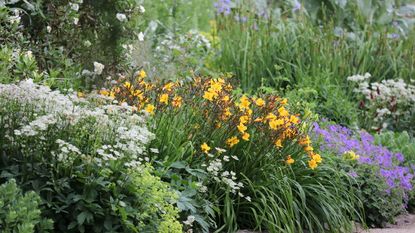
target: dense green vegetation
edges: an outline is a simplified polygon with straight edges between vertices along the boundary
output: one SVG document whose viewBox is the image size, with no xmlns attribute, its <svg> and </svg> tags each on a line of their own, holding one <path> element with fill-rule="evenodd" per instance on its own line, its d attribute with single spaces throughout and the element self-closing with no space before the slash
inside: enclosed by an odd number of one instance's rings
<svg viewBox="0 0 415 233">
<path fill-rule="evenodd" d="M 415 167 L 415 44 L 415 6 L 413 2 L 402 0 L 306 0 L 136 0 L 87 0 L 27 1 L 0 1 L 0 232 L 235 232 L 240 229 L 274 232 L 351 232 L 356 221 L 365 227 L 381 227 L 394 222 L 396 216 L 415 209 L 414 171 Z"/>
</svg>

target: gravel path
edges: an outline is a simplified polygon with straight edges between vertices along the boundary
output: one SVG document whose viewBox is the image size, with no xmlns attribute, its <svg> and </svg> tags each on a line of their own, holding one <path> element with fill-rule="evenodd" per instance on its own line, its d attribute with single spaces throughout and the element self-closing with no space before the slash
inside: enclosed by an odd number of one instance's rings
<svg viewBox="0 0 415 233">
<path fill-rule="evenodd" d="M 357 230 L 353 232 L 355 233 L 415 233 L 415 215 L 413 214 L 406 214 L 399 216 L 396 221 L 396 224 L 390 224 L 385 228 L 381 229 Z M 258 232 L 254 232 L 245 230 L 241 230 L 236 233 L 260 233 Z"/>
<path fill-rule="evenodd" d="M 394 225 L 388 225 L 387 228 L 379 229 L 371 229 L 368 231 L 357 231 L 360 233 L 415 233 L 415 215 L 409 214 L 405 214 L 397 218 L 397 223 Z"/>
</svg>

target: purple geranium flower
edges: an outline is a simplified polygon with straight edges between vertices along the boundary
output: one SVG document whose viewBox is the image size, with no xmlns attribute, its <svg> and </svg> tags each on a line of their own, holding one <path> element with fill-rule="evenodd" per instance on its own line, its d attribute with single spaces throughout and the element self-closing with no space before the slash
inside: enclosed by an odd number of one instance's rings
<svg viewBox="0 0 415 233">
<path fill-rule="evenodd" d="M 367 132 L 363 130 L 355 134 L 353 131 L 346 127 L 338 125 L 329 125 L 328 127 L 322 128 L 318 123 L 314 123 L 313 136 L 320 141 L 320 149 L 332 151 L 342 156 L 345 152 L 352 151 L 358 155 L 359 155 L 358 164 L 364 164 L 377 167 L 378 174 L 388 186 L 387 192 L 395 188 L 400 189 L 406 192 L 412 189 L 412 180 L 414 177 L 409 168 L 401 165 L 404 161 L 404 156 L 400 153 L 394 153 L 390 151 L 384 146 L 375 144 L 374 137 Z"/>
<path fill-rule="evenodd" d="M 231 12 L 231 4 L 232 4 L 231 0 L 218 0 L 218 1 L 214 3 L 214 7 L 215 7 L 218 14 L 224 14 L 226 16 L 230 14 Z"/>
</svg>

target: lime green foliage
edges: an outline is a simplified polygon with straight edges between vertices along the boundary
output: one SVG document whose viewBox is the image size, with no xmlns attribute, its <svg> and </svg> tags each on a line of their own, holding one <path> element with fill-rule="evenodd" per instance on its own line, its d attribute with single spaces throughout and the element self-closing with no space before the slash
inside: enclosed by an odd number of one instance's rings
<svg viewBox="0 0 415 233">
<path fill-rule="evenodd" d="M 12 179 L 4 184 L 0 185 L 0 231 L 4 233 L 21 233 L 48 232 L 52 229 L 53 221 L 43 218 L 42 218 L 39 206 L 41 202 L 41 198 L 35 192 L 31 191 L 23 194 L 21 189 L 16 185 L 16 181 Z"/>
<path fill-rule="evenodd" d="M 375 135 L 375 142 L 382 145 L 386 147 L 392 151 L 398 153 L 402 153 L 404 156 L 406 165 L 409 165 L 414 164 L 415 160 L 415 138 L 414 138 L 407 133 L 409 132 L 400 132 L 386 131 L 388 132 L 383 132 Z"/>
<path fill-rule="evenodd" d="M 320 85 L 309 85 L 299 86 L 286 92 L 285 95 L 290 101 L 297 104 L 297 108 L 301 111 L 308 109 L 313 112 L 318 114 L 323 117 L 330 119 L 343 125 L 354 125 L 358 123 L 358 117 L 357 104 L 351 101 L 350 102 L 350 97 L 345 89 L 335 85 L 323 81 Z"/>
</svg>

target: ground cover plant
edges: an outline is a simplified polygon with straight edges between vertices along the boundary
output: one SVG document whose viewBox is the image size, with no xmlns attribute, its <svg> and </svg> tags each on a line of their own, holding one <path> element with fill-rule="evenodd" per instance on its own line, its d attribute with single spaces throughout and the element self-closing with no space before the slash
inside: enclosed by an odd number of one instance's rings
<svg viewBox="0 0 415 233">
<path fill-rule="evenodd" d="M 103 1 L 75 0 L 44 1 L 0 0 L 0 208 L 0 232 L 159 232 L 164 233 L 195 232 L 236 232 L 241 229 L 265 232 L 352 232 L 356 221 L 364 227 L 381 227 L 393 222 L 399 214 L 413 211 L 415 202 L 414 175 L 414 105 L 414 41 L 415 3 L 409 0 L 308 0 L 284 0 L 276 1 L 254 0 L 107 0 Z"/>
<path fill-rule="evenodd" d="M 11 180 L 0 186 L 0 194 L 1 200 L 0 204 L 1 210 L 0 217 L 1 215 L 0 229 L 4 232 L 10 233 L 13 232 L 18 232 L 27 233 L 34 232 L 34 228 L 39 232 L 48 232 L 52 227 L 53 221 L 41 218 L 41 212 L 39 208 L 40 198 L 35 192 L 31 191 L 25 194 L 17 187 L 15 180 Z"/>
<path fill-rule="evenodd" d="M 325 127 L 315 124 L 314 131 L 316 137 L 321 139 L 321 147 L 328 151 L 332 151 L 338 155 L 342 155 L 344 159 L 350 161 L 351 166 L 347 166 L 345 169 L 350 175 L 356 178 L 358 184 L 358 188 L 361 192 L 363 202 L 366 214 L 365 214 L 367 223 L 379 226 L 387 222 L 393 222 L 393 218 L 403 211 L 408 203 L 409 193 L 413 188 L 412 183 L 413 173 L 409 167 L 404 165 L 405 159 L 401 153 L 395 153 L 390 151 L 384 146 L 375 144 L 374 137 L 364 131 L 355 134 L 351 129 L 337 125 L 330 125 Z"/>
</svg>

